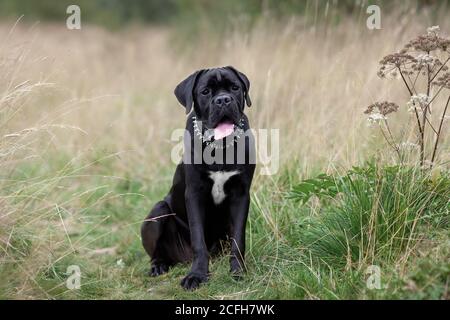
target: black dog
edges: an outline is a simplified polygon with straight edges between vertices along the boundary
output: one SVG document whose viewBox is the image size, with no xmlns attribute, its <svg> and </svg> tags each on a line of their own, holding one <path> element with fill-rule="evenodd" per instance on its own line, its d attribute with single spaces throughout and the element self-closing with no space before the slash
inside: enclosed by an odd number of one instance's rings
<svg viewBox="0 0 450 320">
<path fill-rule="evenodd" d="M 224 244 L 231 243 L 231 252 L 230 265 L 232 274 L 239 278 L 245 268 L 244 262 L 245 248 L 245 230 L 250 201 L 249 192 L 256 163 L 251 159 L 254 154 L 254 141 L 250 131 L 248 119 L 244 114 L 245 104 L 251 105 L 249 94 L 250 82 L 244 74 L 230 67 L 200 70 L 191 75 L 177 86 L 174 93 L 189 115 L 193 104 L 194 110 L 187 120 L 184 141 L 184 159 L 177 167 L 170 192 L 164 199 L 156 204 L 142 225 L 141 231 L 143 246 L 151 258 L 150 276 L 157 276 L 168 271 L 169 267 L 180 262 L 192 261 L 192 270 L 181 282 L 182 287 L 190 290 L 196 288 L 208 279 L 209 257 L 222 251 Z M 205 150 L 215 157 L 213 162 L 204 160 L 203 154 Z M 226 155 L 230 148 L 233 153 L 231 160 Z"/>
</svg>

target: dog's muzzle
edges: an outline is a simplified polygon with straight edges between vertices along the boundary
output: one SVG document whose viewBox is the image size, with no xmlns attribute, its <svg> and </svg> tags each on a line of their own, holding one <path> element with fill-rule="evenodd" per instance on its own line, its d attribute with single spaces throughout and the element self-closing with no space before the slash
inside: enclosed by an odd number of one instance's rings
<svg viewBox="0 0 450 320">
<path fill-rule="evenodd" d="M 224 138 L 234 133 L 237 128 L 239 127 L 242 116 L 239 111 L 239 108 L 234 101 L 227 102 L 230 100 L 222 101 L 227 97 L 219 96 L 213 100 L 213 102 L 218 100 L 215 99 L 220 98 L 220 107 L 219 102 L 215 105 L 213 104 L 210 110 L 214 110 L 212 114 L 209 118 L 208 125 L 208 129 L 212 129 L 214 132 L 214 139 L 219 140 Z"/>
</svg>

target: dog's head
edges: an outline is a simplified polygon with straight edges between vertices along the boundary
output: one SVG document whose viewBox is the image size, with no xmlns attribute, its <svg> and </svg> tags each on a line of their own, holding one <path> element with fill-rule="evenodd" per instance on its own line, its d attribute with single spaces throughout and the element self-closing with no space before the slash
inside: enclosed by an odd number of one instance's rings
<svg viewBox="0 0 450 320">
<path fill-rule="evenodd" d="M 186 114 L 190 113 L 193 105 L 197 119 L 202 121 L 203 125 L 208 129 L 221 130 L 225 131 L 237 126 L 244 113 L 245 104 L 250 107 L 251 103 L 249 93 L 250 83 L 247 76 L 230 66 L 221 68 L 205 69 L 197 71 L 181 82 L 176 88 L 174 93 L 178 100 L 186 109 Z"/>
</svg>

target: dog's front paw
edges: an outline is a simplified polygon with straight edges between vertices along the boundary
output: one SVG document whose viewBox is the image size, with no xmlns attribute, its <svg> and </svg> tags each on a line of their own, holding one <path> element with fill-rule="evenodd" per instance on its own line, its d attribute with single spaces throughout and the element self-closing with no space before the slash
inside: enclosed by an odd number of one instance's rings
<svg viewBox="0 0 450 320">
<path fill-rule="evenodd" d="M 203 274 L 191 272 L 186 277 L 182 279 L 181 284 L 182 287 L 187 290 L 193 290 L 197 289 L 200 285 L 200 284 L 208 281 L 208 277 L 207 274 Z"/>
<path fill-rule="evenodd" d="M 239 268 L 240 269 L 230 270 L 231 275 L 234 280 L 239 281 L 244 279 L 244 275 L 245 273 L 243 269 Z"/>
<path fill-rule="evenodd" d="M 230 272 L 234 280 L 242 280 L 244 276 L 245 272 L 244 266 L 244 262 L 234 258 L 235 259 L 231 259 L 230 268 Z"/>
<path fill-rule="evenodd" d="M 163 263 L 153 263 L 149 272 L 149 274 L 151 277 L 155 277 L 163 274 L 168 272 L 169 268 L 168 265 L 167 265 Z"/>
</svg>

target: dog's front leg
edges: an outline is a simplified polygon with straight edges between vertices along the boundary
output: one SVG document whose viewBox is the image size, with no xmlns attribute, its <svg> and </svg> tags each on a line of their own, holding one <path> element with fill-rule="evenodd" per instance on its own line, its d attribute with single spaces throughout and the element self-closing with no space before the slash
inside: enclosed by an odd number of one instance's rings
<svg viewBox="0 0 450 320">
<path fill-rule="evenodd" d="M 240 278 L 245 268 L 245 230 L 248 214 L 250 202 L 250 197 L 248 191 L 243 194 L 234 196 L 230 201 L 231 234 L 231 248 L 230 269 L 235 278 Z"/>
<path fill-rule="evenodd" d="M 205 220 L 205 211 L 204 204 L 201 200 L 201 191 L 197 190 L 190 190 L 186 189 L 186 206 L 188 217 L 191 240 L 191 245 L 193 253 L 193 261 L 191 270 L 187 276 L 181 281 L 181 286 L 188 290 L 193 290 L 199 287 L 200 284 L 208 280 L 208 270 L 209 258 L 208 251 L 205 240 L 204 226 Z"/>
</svg>

